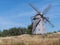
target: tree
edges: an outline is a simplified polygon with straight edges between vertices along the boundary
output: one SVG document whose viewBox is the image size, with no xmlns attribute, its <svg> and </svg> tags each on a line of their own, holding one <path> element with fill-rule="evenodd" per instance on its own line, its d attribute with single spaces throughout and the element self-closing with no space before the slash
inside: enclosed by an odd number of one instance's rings
<svg viewBox="0 0 60 45">
<path fill-rule="evenodd" d="M 13 35 L 12 36 L 16 35 L 20 35 L 21 33 L 20 29 L 14 27 L 14 28 L 9 29 L 9 35 Z"/>
<path fill-rule="evenodd" d="M 27 31 L 28 34 L 32 34 L 32 24 L 28 26 Z"/>
<path fill-rule="evenodd" d="M 30 25 L 26 28 L 19 28 L 21 27 L 17 28 L 16 27 L 12 28 L 6 30 L 6 29 L 2 31 L 0 31 L 0 36 L 14 36 L 24 34 L 32 34 L 32 24 Z"/>
<path fill-rule="evenodd" d="M 0 36 L 2 36 L 2 31 L 0 31 Z"/>
<path fill-rule="evenodd" d="M 8 36 L 8 30 L 3 30 L 2 35 L 3 36 Z"/>
<path fill-rule="evenodd" d="M 56 33 L 56 31 L 53 32 Z"/>
</svg>

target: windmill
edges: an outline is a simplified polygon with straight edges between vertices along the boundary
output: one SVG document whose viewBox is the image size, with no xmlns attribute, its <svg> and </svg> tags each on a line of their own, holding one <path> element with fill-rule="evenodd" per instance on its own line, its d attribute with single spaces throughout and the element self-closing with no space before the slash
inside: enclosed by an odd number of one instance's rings
<svg viewBox="0 0 60 45">
<path fill-rule="evenodd" d="M 55 26 L 50 22 L 48 18 L 44 16 L 48 11 L 50 9 L 51 5 L 49 3 L 48 7 L 41 13 L 37 8 L 36 10 L 36 7 L 31 3 L 28 4 L 38 13 L 34 16 L 33 17 L 33 23 L 32 21 L 33 25 L 32 34 L 45 34 L 46 33 L 45 24 L 44 26 L 45 22 L 47 22 L 53 27 Z"/>
</svg>

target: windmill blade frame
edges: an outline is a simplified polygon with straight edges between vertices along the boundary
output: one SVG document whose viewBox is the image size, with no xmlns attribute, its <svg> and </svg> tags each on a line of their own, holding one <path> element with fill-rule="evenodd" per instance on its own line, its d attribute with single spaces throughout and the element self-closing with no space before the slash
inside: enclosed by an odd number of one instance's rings
<svg viewBox="0 0 60 45">
<path fill-rule="evenodd" d="M 51 7 L 53 5 L 50 4 L 46 7 L 48 8 L 44 8 L 46 9 L 42 12 L 43 14 L 44 15 L 45 15 Z"/>
<path fill-rule="evenodd" d="M 38 10 L 37 9 L 32 3 L 29 3 L 30 6 L 39 14 L 40 14 L 42 13 Z"/>
<path fill-rule="evenodd" d="M 54 26 L 45 16 L 44 18 L 53 28 Z"/>
</svg>

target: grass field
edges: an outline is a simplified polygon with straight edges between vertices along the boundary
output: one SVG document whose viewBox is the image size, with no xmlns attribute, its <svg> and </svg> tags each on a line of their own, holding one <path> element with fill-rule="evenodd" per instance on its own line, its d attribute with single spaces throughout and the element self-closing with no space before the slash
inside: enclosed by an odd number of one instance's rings
<svg viewBox="0 0 60 45">
<path fill-rule="evenodd" d="M 41 35 L 35 35 L 23 34 L 24 35 L 16 36 L 4 37 L 0 37 L 0 45 L 60 45 L 60 34 L 53 34 Z"/>
</svg>

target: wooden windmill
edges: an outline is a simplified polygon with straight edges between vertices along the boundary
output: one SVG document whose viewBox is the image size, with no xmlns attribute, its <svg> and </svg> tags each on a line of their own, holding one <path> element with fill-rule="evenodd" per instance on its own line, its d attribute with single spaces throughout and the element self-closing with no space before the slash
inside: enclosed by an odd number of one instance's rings
<svg viewBox="0 0 60 45">
<path fill-rule="evenodd" d="M 32 34 L 45 34 L 46 32 L 45 25 L 45 21 L 49 23 L 53 28 L 55 26 L 49 21 L 47 17 L 44 16 L 48 11 L 50 9 L 51 5 L 49 4 L 48 6 L 42 13 L 38 10 L 36 8 L 33 4 L 29 3 L 29 4 L 37 13 L 33 18 L 33 25 Z"/>
</svg>

